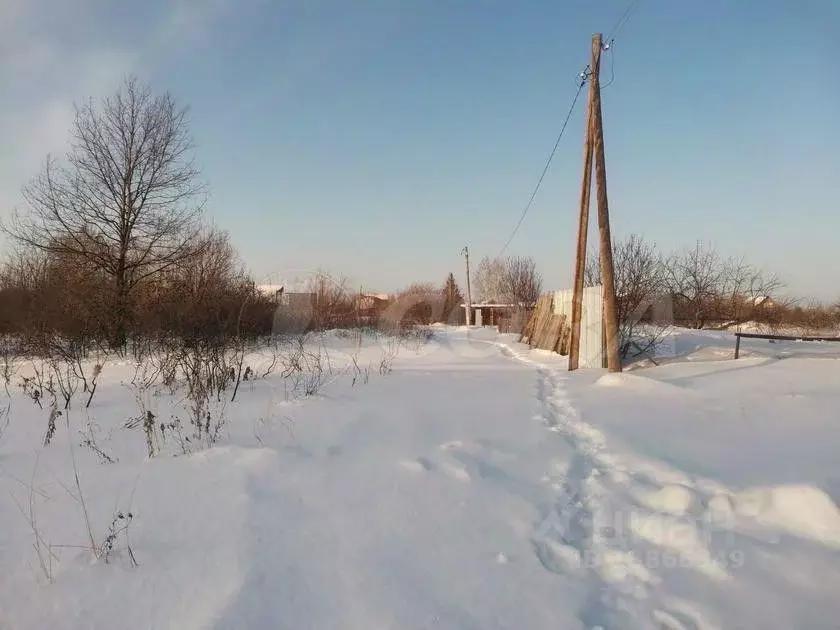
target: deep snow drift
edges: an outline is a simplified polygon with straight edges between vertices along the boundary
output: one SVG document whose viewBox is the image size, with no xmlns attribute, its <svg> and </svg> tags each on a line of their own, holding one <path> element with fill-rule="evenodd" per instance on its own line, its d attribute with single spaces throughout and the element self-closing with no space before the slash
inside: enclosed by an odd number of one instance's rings
<svg viewBox="0 0 840 630">
<path fill-rule="evenodd" d="M 10 401 L 0 388 L 0 408 L 9 403 L 9 424 L 0 438 L 0 628 L 345 629 L 619 629 L 838 628 L 840 573 L 840 361 L 829 358 L 777 358 L 757 344 L 737 362 L 724 358 L 732 336 L 681 332 L 674 346 L 683 359 L 614 376 L 599 370 L 568 374 L 563 358 L 528 349 L 486 330 L 440 329 L 426 345 L 401 345 L 391 372 L 381 361 L 396 351 L 393 341 L 368 338 L 362 346 L 337 334 L 311 340 L 329 355 L 330 374 L 315 396 L 290 395 L 289 382 L 278 373 L 243 384 L 235 401 L 213 410 L 227 419 L 215 447 L 160 435 L 159 454 L 149 459 L 143 428 L 125 429 L 125 423 L 146 408 L 162 421 L 186 412 L 182 391 L 161 387 L 146 391 L 130 385 L 135 369 L 126 362 L 106 361 L 92 406 L 86 413 L 82 394 L 58 420 L 52 444 L 43 446 L 48 416 L 13 382 Z M 111 554 L 96 559 L 89 548 L 103 547 L 111 532 Z M 93 436 L 102 454 L 83 444 Z"/>
</svg>

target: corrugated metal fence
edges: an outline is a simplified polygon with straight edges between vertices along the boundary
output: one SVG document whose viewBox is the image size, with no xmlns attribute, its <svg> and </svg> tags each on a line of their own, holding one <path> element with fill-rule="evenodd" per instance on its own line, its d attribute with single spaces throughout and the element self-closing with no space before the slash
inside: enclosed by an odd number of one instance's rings
<svg viewBox="0 0 840 630">
<path fill-rule="evenodd" d="M 523 331 L 520 340 L 534 347 L 554 351 L 567 356 L 569 349 L 571 316 L 572 312 L 573 290 L 563 290 L 541 296 L 536 307 Z M 582 307 L 581 334 L 579 362 L 579 368 L 599 368 L 604 366 L 603 295 L 601 286 L 584 288 Z"/>
<path fill-rule="evenodd" d="M 579 364 L 579 368 L 599 368 L 603 366 L 604 354 L 603 303 L 603 286 L 585 287 L 583 294 Z M 553 302 L 555 315 L 566 315 L 567 321 L 571 322 L 573 290 L 569 289 L 555 292 Z"/>
</svg>

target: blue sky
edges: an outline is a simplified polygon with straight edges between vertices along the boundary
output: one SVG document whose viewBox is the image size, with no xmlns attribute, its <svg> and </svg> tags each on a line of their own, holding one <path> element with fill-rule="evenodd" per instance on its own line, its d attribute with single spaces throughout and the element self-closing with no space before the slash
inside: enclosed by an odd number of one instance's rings
<svg viewBox="0 0 840 630">
<path fill-rule="evenodd" d="M 75 101 L 113 92 L 124 73 L 133 73 L 190 106 L 197 161 L 213 194 L 206 210 L 217 226 L 228 231 L 254 276 L 288 278 L 320 267 L 376 290 L 394 290 L 415 281 L 442 282 L 450 270 L 463 282 L 462 246 L 469 243 L 474 259 L 497 254 L 513 228 L 550 151 L 588 58 L 592 32 L 608 32 L 627 6 L 627 0 L 183 0 L 125 4 L 94 0 L 0 0 L 0 138 L 0 215 L 20 202 L 20 188 L 48 152 L 63 152 Z M 839 1 L 827 0 L 641 0 L 603 63 L 607 79 L 614 63 L 615 79 L 603 96 L 609 194 L 615 238 L 637 231 L 666 251 L 703 241 L 781 275 L 791 293 L 833 300 L 840 295 L 840 207 L 836 195 L 840 163 Z M 581 98 L 541 191 L 507 253 L 533 255 L 549 287 L 567 287 L 572 267 L 582 154 L 583 102 Z"/>
</svg>

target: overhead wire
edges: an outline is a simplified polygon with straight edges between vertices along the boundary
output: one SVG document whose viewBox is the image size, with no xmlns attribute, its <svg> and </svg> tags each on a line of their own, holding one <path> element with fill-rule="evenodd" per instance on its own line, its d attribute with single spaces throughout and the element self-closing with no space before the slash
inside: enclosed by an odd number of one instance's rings
<svg viewBox="0 0 840 630">
<path fill-rule="evenodd" d="M 631 0 L 631 1 L 622 15 L 605 38 L 605 41 L 612 41 L 620 29 L 624 27 L 629 20 L 633 12 L 637 7 L 640 1 L 641 0 Z"/>
<path fill-rule="evenodd" d="M 562 138 L 567 127 L 584 86 L 591 75 L 591 68 L 587 65 L 583 72 L 579 75 L 578 88 L 575 94 L 558 136 L 541 174 L 514 228 L 497 257 L 501 257 L 507 249 L 523 223 L 530 209 L 546 175 Z M 611 79 L 600 88 L 603 89 L 610 86 L 615 79 L 613 44 L 615 35 L 626 25 L 641 0 L 631 0 L 627 7 L 604 40 L 606 43 L 605 48 L 610 54 Z"/>
<path fill-rule="evenodd" d="M 550 153 L 540 176 L 525 206 L 521 215 L 514 228 L 497 257 L 501 257 L 505 252 L 521 226 L 530 209 L 546 175 L 570 120 L 581 93 L 590 73 L 588 65 L 585 70 L 579 75 L 578 87 L 554 145 Z"/>
<path fill-rule="evenodd" d="M 609 53 L 610 59 L 610 69 L 611 77 L 609 81 L 601 86 L 601 89 L 608 87 L 615 81 L 614 53 L 615 35 L 624 27 L 632 16 L 633 12 L 638 6 L 640 0 L 631 0 L 624 12 L 615 24 L 605 39 L 604 50 Z"/>
</svg>

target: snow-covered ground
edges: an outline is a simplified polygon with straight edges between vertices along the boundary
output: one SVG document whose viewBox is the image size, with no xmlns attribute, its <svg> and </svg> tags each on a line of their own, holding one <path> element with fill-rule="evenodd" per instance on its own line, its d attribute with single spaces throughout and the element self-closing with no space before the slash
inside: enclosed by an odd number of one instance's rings
<svg viewBox="0 0 840 630">
<path fill-rule="evenodd" d="M 22 393 L 15 376 L 10 399 L 0 387 L 0 411 L 9 403 L 9 424 L 0 438 L 0 629 L 63 628 L 490 630 L 839 628 L 840 604 L 840 348 L 788 347 L 745 339 L 740 360 L 732 361 L 732 334 L 676 331 L 669 359 L 614 375 L 598 370 L 567 373 L 564 360 L 485 330 L 439 329 L 427 344 L 402 344 L 389 371 L 388 359 L 397 348 L 386 338 L 357 340 L 333 334 L 311 343 L 331 364 L 316 395 L 304 396 L 278 373 L 243 384 L 234 402 L 212 406 L 212 416 L 228 419 L 214 446 L 156 435 L 158 454 L 150 458 L 143 428 L 126 429 L 124 423 L 148 409 L 163 423 L 189 414 L 182 390 L 132 388 L 133 365 L 106 361 L 89 411 L 81 392 L 57 422 L 55 438 L 44 448 L 48 414 Z M 82 443 L 92 437 L 111 463 Z M 112 552 L 104 555 L 113 522 Z M 269 359 L 250 356 L 255 368 Z"/>
</svg>

